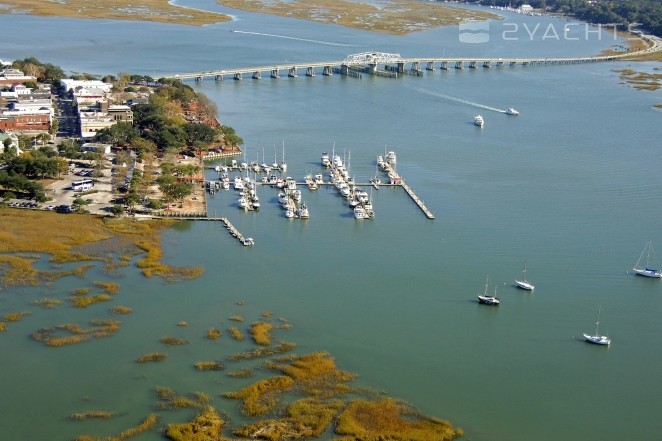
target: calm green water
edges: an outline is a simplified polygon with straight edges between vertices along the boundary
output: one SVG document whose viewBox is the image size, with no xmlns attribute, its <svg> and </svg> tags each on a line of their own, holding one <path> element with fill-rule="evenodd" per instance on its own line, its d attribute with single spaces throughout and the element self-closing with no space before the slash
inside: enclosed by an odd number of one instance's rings
<svg viewBox="0 0 662 441">
<path fill-rule="evenodd" d="M 438 218 L 430 222 L 399 188 L 373 191 L 376 220 L 359 224 L 332 189 L 303 193 L 312 215 L 307 222 L 284 219 L 272 189 L 259 189 L 263 207 L 258 214 L 238 211 L 234 192 L 220 193 L 209 200 L 209 212 L 226 216 L 257 245 L 244 249 L 215 223 L 187 223 L 163 233 L 164 251 L 169 264 L 205 266 L 204 276 L 192 282 L 171 284 L 145 279 L 129 268 L 116 279 L 95 268 L 86 280 L 65 279 L 51 287 L 4 290 L 0 296 L 0 313 L 28 309 L 33 313 L 1 334 L 0 425 L 5 439 L 70 439 L 82 433 L 112 434 L 135 424 L 153 409 L 152 387 L 163 384 L 181 392 L 204 390 L 214 398 L 214 404 L 240 421 L 234 405 L 218 395 L 248 382 L 193 370 L 195 360 L 222 359 L 251 345 L 224 338 L 214 343 L 203 338 L 210 326 L 227 329 L 231 315 L 243 315 L 249 324 L 267 310 L 290 321 L 294 329 L 278 333 L 277 338 L 298 343 L 298 352 L 329 350 L 341 368 L 360 373 L 359 383 L 410 402 L 424 412 L 447 419 L 464 428 L 467 440 L 654 440 L 662 428 L 657 413 L 662 385 L 656 378 L 662 355 L 659 344 L 662 284 L 627 274 L 650 238 L 662 250 L 660 190 L 660 114 L 650 106 L 662 100 L 661 92 L 638 92 L 621 85 L 614 68 L 631 67 L 627 63 L 436 72 L 398 79 L 324 77 L 215 83 L 209 80 L 194 86 L 218 103 L 220 119 L 244 137 L 247 159 L 272 161 L 284 141 L 289 175 L 298 178 L 318 171 L 320 153 L 332 149 L 351 156 L 352 175 L 364 182 L 375 172 L 375 157 L 387 147 L 398 152 L 398 169 Z M 0 16 L 9 42 L 2 59 L 33 56 L 72 71 L 161 73 L 299 60 L 340 59 L 349 54 L 373 49 L 405 55 L 465 54 L 562 56 L 595 53 L 613 43 L 609 39 L 581 41 L 504 41 L 495 37 L 486 45 L 459 44 L 455 27 L 402 37 L 384 36 L 335 27 L 234 11 L 238 21 L 197 29 L 162 25 Z M 65 306 L 46 311 L 28 303 L 46 295 L 62 298 L 92 280 L 111 280 L 122 284 L 115 303 L 134 308 L 115 337 L 53 350 L 29 340 L 30 333 L 42 327 L 109 317 L 107 304 L 80 310 Z M 70 413 L 90 409 L 116 410 L 123 415 L 110 421 L 74 423 L 65 419 Z M 480 307 L 474 300 L 489 275 L 503 302 L 499 308 Z M 601 305 L 600 330 L 613 338 L 610 349 L 590 346 L 581 341 L 581 332 L 592 332 Z M 166 351 L 170 358 L 162 364 L 136 365 L 134 358 L 150 351 Z M 525 262 L 536 293 L 521 292 L 512 286 Z M 510 22 L 561 26 L 560 20 L 509 15 Z M 190 339 L 190 345 L 165 349 L 158 341 L 164 334 Z M 447 97 L 502 109 L 513 106 L 522 113 L 517 119 Z M 42 36 L 66 26 L 74 32 L 62 40 L 44 42 Z M 228 32 L 232 29 L 293 37 L 316 42 Z M 186 420 L 190 412 L 163 413 L 165 422 Z M 36 30 L 27 41 L 11 32 L 28 26 Z M 189 1 L 188 6 L 223 10 L 206 1 Z M 479 112 L 487 121 L 482 131 L 471 124 Z M 657 64 L 635 64 L 635 69 L 652 70 Z M 155 432 L 137 439 L 161 439 Z"/>
</svg>

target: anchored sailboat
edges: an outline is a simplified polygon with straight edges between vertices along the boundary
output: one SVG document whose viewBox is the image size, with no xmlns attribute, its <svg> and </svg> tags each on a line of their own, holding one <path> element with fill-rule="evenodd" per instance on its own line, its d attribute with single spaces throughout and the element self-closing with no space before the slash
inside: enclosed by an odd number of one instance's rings
<svg viewBox="0 0 662 441">
<path fill-rule="evenodd" d="M 605 336 L 599 335 L 599 329 L 598 331 L 599 326 L 600 316 L 600 309 L 599 307 L 598 315 L 598 319 L 596 323 L 595 335 L 589 335 L 585 333 L 583 335 L 586 341 L 590 343 L 601 345 L 610 345 L 611 341 L 609 337 Z"/>
<path fill-rule="evenodd" d="M 526 270 L 526 265 L 525 263 L 524 267 L 522 280 L 515 280 L 516 283 L 519 288 L 526 290 L 533 291 L 535 288 L 535 286 L 527 281 L 526 279 L 526 275 L 527 269 Z"/>
<path fill-rule="evenodd" d="M 662 269 L 654 269 L 649 266 L 652 252 L 652 241 L 648 241 L 637 262 L 633 268 L 633 270 L 636 274 L 647 277 L 656 278 L 662 278 Z M 645 264 L 642 268 L 641 263 L 644 257 L 645 254 L 646 256 Z"/>
<path fill-rule="evenodd" d="M 496 297 L 496 285 L 495 288 L 495 294 L 493 295 L 488 294 L 487 290 L 488 292 L 489 275 L 486 279 L 484 295 L 478 295 L 478 299 L 479 303 L 489 305 L 497 306 L 501 303 L 498 297 Z"/>
</svg>

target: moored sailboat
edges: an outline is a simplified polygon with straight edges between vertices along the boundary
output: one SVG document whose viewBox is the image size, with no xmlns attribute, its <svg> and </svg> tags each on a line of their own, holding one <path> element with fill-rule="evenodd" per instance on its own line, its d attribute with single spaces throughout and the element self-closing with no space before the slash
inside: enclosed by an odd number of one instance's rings
<svg viewBox="0 0 662 441">
<path fill-rule="evenodd" d="M 662 269 L 656 269 L 649 267 L 650 263 L 652 251 L 652 241 L 648 241 L 638 260 L 634 266 L 633 270 L 635 274 L 647 277 L 654 278 L 662 278 Z M 641 266 L 641 263 L 644 257 L 646 255 L 645 265 Z"/>
<path fill-rule="evenodd" d="M 500 299 L 496 295 L 496 285 L 495 288 L 495 294 L 493 295 L 488 294 L 489 275 L 486 279 L 484 295 L 478 295 L 478 303 L 482 304 L 494 306 L 498 306 L 500 303 Z"/>
<path fill-rule="evenodd" d="M 593 344 L 602 345 L 610 345 L 611 340 L 608 336 L 604 336 L 599 334 L 600 311 L 599 307 L 598 315 L 598 319 L 596 323 L 595 335 L 591 335 L 584 333 L 583 335 L 586 341 Z"/>
<path fill-rule="evenodd" d="M 521 280 L 515 280 L 517 287 L 526 290 L 533 291 L 535 288 L 535 286 L 526 280 L 526 276 L 527 268 L 526 270 L 526 265 L 525 263 L 523 272 L 523 276 Z"/>
</svg>

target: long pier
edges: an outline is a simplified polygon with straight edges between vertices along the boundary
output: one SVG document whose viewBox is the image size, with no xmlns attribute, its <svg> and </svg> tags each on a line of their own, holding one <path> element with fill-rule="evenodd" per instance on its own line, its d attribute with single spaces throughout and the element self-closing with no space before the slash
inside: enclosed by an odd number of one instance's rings
<svg viewBox="0 0 662 441">
<path fill-rule="evenodd" d="M 411 198 L 414 201 L 427 217 L 429 219 L 435 219 L 434 215 L 425 204 L 414 192 L 411 188 L 405 181 L 404 179 L 401 179 L 401 185 L 406 192 Z"/>
<path fill-rule="evenodd" d="M 220 81 L 228 76 L 239 81 L 249 74 L 252 79 L 261 79 L 263 75 L 276 79 L 281 77 L 281 73 L 286 73 L 289 78 L 297 78 L 300 71 L 308 77 L 315 77 L 321 68 L 321 75 L 330 76 L 337 74 L 361 78 L 362 73 L 391 77 L 396 77 L 402 74 L 422 75 L 424 70 L 433 71 L 438 67 L 443 70 L 468 68 L 472 69 L 508 66 L 554 65 L 577 64 L 614 61 L 625 58 L 662 51 L 662 41 L 655 36 L 641 35 L 642 39 L 651 46 L 639 51 L 597 56 L 555 58 L 525 57 L 470 57 L 432 57 L 404 58 L 397 54 L 370 52 L 349 55 L 343 60 L 311 62 L 304 62 L 292 64 L 276 64 L 238 68 L 228 68 L 197 72 L 163 74 L 155 78 L 162 79 L 173 79 L 203 81 L 206 77 Z"/>
</svg>

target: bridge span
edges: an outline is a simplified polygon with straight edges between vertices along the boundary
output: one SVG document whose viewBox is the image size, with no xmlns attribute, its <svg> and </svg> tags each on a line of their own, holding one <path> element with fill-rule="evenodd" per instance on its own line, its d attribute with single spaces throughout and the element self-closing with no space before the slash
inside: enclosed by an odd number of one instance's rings
<svg viewBox="0 0 662 441">
<path fill-rule="evenodd" d="M 610 61 L 661 51 L 662 43 L 657 37 L 641 36 L 651 46 L 640 51 L 598 56 L 555 58 L 502 58 L 474 57 L 470 58 L 436 57 L 403 58 L 398 54 L 371 52 L 349 55 L 344 60 L 279 64 L 249 67 L 223 69 L 208 71 L 160 75 L 158 79 L 173 79 L 202 81 L 207 78 L 222 80 L 227 77 L 241 80 L 245 75 L 249 75 L 254 79 L 259 79 L 268 74 L 271 78 L 280 78 L 282 72 L 289 77 L 296 77 L 301 73 L 312 77 L 321 71 L 322 75 L 338 74 L 359 77 L 364 73 L 392 77 L 404 74 L 422 75 L 423 70 L 479 68 L 510 66 L 578 64 Z"/>
</svg>

